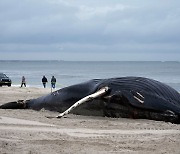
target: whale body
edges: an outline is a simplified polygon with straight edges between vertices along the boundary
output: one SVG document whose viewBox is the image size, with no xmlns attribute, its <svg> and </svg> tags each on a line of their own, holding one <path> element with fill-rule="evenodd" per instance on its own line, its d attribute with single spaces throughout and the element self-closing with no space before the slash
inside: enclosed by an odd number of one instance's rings
<svg viewBox="0 0 180 154">
<path fill-rule="evenodd" d="M 116 117 L 131 118 L 137 119 L 138 118 L 157 120 L 164 121 L 168 121 L 174 123 L 180 123 L 180 94 L 176 90 L 165 84 L 155 80 L 147 78 L 141 77 L 118 77 L 120 78 L 99 79 L 95 79 L 85 82 L 67 87 L 58 90 L 45 96 L 34 99 L 23 101 L 17 101 L 4 104 L 0 106 L 1 109 L 28 109 L 41 110 L 42 108 L 53 111 L 63 112 L 79 100 L 95 92 L 104 87 L 108 87 L 109 88 L 108 92 L 104 95 L 97 98 L 81 105 L 72 111 L 72 113 L 76 114 L 98 116 Z"/>
</svg>

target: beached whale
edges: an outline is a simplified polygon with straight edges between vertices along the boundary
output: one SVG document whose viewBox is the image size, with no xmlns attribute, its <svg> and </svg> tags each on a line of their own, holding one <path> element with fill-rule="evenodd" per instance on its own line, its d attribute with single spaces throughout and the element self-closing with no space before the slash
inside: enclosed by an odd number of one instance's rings
<svg viewBox="0 0 180 154">
<path fill-rule="evenodd" d="M 0 106 L 1 109 L 30 109 L 39 110 L 43 108 L 49 110 L 55 111 L 62 112 L 66 111 L 66 114 L 72 110 L 72 113 L 76 114 L 87 115 L 102 116 L 113 117 L 136 118 L 150 119 L 154 120 L 167 121 L 174 123 L 180 123 L 180 94 L 175 90 L 169 86 L 158 81 L 142 77 L 121 77 L 119 78 L 99 79 L 95 79 L 82 83 L 63 88 L 53 92 L 45 96 L 40 97 L 36 99 L 27 100 L 23 101 L 22 100 L 8 103 L 4 104 Z M 62 116 L 60 114 L 57 118 Z M 72 108 L 69 111 L 68 108 Z M 85 104 L 80 104 L 83 102 Z"/>
</svg>

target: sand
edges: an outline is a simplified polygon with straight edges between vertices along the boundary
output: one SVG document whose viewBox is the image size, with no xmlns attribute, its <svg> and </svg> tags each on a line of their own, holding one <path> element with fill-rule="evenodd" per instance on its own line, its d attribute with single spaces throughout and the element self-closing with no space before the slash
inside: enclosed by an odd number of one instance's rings
<svg viewBox="0 0 180 154">
<path fill-rule="evenodd" d="M 132 119 L 85 116 L 70 114 L 63 118 L 59 119 L 49 119 L 45 116 L 55 116 L 59 113 L 43 110 L 39 111 L 29 110 L 4 110 L 0 109 L 0 153 L 15 154 L 40 154 L 49 153 L 53 154 L 60 153 L 85 153 L 94 154 L 98 153 L 102 154 L 117 153 L 134 153 L 132 154 L 140 153 L 144 154 L 153 153 L 171 153 L 180 154 L 180 125 L 169 123 L 149 120 L 141 119 L 136 120 Z M 36 98 L 50 92 L 50 89 L 34 88 L 4 87 L 0 87 L 0 104 L 20 99 L 27 99 Z"/>
</svg>

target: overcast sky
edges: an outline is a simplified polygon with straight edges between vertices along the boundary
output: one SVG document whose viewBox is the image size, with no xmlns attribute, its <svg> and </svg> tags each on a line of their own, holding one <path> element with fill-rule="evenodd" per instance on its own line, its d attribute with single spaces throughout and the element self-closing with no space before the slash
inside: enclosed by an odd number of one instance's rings
<svg viewBox="0 0 180 154">
<path fill-rule="evenodd" d="M 111 60 L 115 61 L 122 60 L 158 60 L 162 61 L 173 60 L 180 61 L 180 0 L 0 0 L 0 60 Z"/>
</svg>

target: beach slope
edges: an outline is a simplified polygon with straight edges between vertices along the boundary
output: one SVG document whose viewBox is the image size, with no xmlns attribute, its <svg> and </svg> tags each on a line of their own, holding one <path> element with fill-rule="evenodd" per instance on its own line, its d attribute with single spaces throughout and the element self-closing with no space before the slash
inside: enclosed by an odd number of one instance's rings
<svg viewBox="0 0 180 154">
<path fill-rule="evenodd" d="M 11 153 L 16 154 L 23 153 L 31 153 L 35 154 L 48 153 L 54 154 L 59 153 L 100 153 L 104 154 L 115 153 L 147 153 L 171 153 L 180 154 L 180 125 L 170 123 L 154 121 L 142 119 L 135 120 L 131 119 L 119 118 L 120 119 L 113 118 L 99 117 L 83 116 L 70 114 L 60 119 L 49 119 L 45 116 L 55 116 L 59 113 L 43 110 L 39 111 L 29 110 L 4 110 L 0 109 L 0 153 Z M 38 97 L 49 93 L 51 89 L 34 88 L 30 87 L 26 88 L 12 87 L 0 87 L 0 104 L 21 99 L 29 99 Z"/>
</svg>

